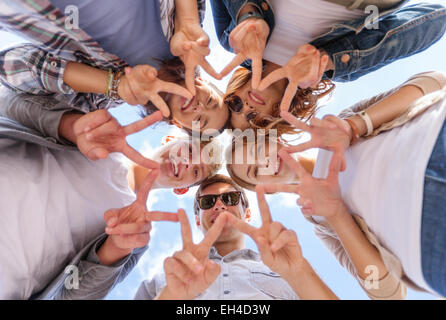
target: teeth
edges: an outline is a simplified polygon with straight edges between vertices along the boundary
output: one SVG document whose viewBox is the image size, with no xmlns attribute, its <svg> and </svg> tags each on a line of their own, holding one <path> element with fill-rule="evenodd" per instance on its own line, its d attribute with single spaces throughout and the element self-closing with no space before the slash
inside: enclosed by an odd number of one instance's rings
<svg viewBox="0 0 446 320">
<path fill-rule="evenodd" d="M 190 102 L 191 102 L 193 98 L 191 99 L 186 100 L 182 107 L 183 109 L 187 106 L 188 106 Z"/>
<path fill-rule="evenodd" d="M 263 101 L 262 101 L 257 98 L 250 92 L 249 94 L 250 94 L 251 99 L 257 103 L 262 104 L 263 104 Z"/>
<path fill-rule="evenodd" d="M 171 156 L 170 159 L 171 162 L 173 166 L 174 170 L 174 175 L 177 176 L 178 174 L 178 163 L 176 161 L 175 157 Z"/>
</svg>

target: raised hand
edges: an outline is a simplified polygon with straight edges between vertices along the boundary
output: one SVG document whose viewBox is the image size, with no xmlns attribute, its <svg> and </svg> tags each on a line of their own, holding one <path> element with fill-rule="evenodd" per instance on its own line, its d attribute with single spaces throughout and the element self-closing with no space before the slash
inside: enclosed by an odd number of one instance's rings
<svg viewBox="0 0 446 320">
<path fill-rule="evenodd" d="M 301 152 L 313 148 L 319 148 L 332 151 L 341 157 L 341 171 L 345 171 L 346 165 L 345 152 L 350 145 L 351 135 L 351 129 L 346 121 L 331 115 L 325 116 L 323 120 L 313 117 L 310 121 L 310 126 L 299 120 L 290 113 L 282 110 L 281 117 L 296 128 L 308 133 L 311 135 L 311 140 L 307 142 L 294 146 L 285 147 L 283 150 L 289 153 Z"/>
<path fill-rule="evenodd" d="M 109 153 L 116 152 L 120 152 L 136 163 L 144 167 L 151 169 L 160 167 L 158 163 L 144 157 L 134 149 L 127 144 L 126 137 L 142 130 L 162 119 L 161 113 L 157 112 L 143 119 L 126 126 L 121 126 L 117 120 L 106 110 L 98 110 L 89 113 L 79 118 L 73 125 L 73 130 L 75 138 L 75 142 L 81 152 L 88 158 L 92 160 L 104 159 L 108 157 Z"/>
<path fill-rule="evenodd" d="M 281 111 L 289 111 L 291 103 L 299 87 L 301 88 L 316 87 L 321 80 L 326 68 L 329 58 L 327 55 L 323 55 L 314 47 L 308 44 L 307 44 L 300 47 L 296 54 L 288 61 L 286 65 L 272 72 L 266 77 L 262 81 L 259 86 L 260 91 L 264 90 L 273 83 L 285 78 L 287 78 L 289 82 L 283 97 L 280 107 Z"/>
<path fill-rule="evenodd" d="M 185 79 L 186 87 L 192 95 L 196 95 L 195 82 L 195 68 L 199 65 L 211 76 L 219 80 L 221 79 L 221 75 L 216 72 L 206 60 L 205 57 L 210 54 L 209 43 L 209 38 L 199 24 L 193 23 L 188 24 L 184 24 L 180 29 L 175 31 L 175 33 L 171 39 L 170 44 L 171 51 L 173 55 L 180 57 L 184 64 L 186 69 L 185 74 Z"/>
<path fill-rule="evenodd" d="M 156 178 L 159 172 L 158 169 L 154 169 L 146 177 L 138 191 L 136 200 L 128 206 L 118 209 L 112 209 L 105 212 L 104 217 L 106 224 L 106 232 L 109 236 L 104 244 L 98 251 L 98 257 L 103 263 L 108 262 L 112 263 L 131 253 L 133 249 L 142 247 L 148 244 L 150 239 L 151 221 L 165 221 L 178 222 L 178 215 L 174 213 L 154 211 L 149 212 L 146 205 L 149 193 Z"/>
<path fill-rule="evenodd" d="M 234 69 L 246 60 L 251 58 L 252 64 L 252 88 L 255 89 L 259 87 L 262 75 L 262 69 L 263 65 L 262 63 L 263 53 L 265 49 L 266 43 L 269 33 L 269 26 L 263 19 L 248 19 L 236 26 L 230 34 L 229 41 L 230 46 L 234 49 L 234 53 L 236 53 L 236 57 L 220 72 L 223 77 L 230 73 Z"/>
<path fill-rule="evenodd" d="M 177 84 L 160 80 L 157 76 L 157 70 L 151 66 L 147 65 L 139 65 L 132 68 L 129 67 L 125 68 L 125 76 L 122 77 L 118 87 L 118 95 L 130 105 L 145 105 L 150 101 L 162 112 L 163 116 L 167 118 L 170 114 L 170 110 L 166 103 L 159 94 L 159 92 L 167 92 L 173 94 L 182 96 L 190 100 L 193 96 L 184 88 Z"/>
<path fill-rule="evenodd" d="M 258 203 L 262 219 L 262 224 L 260 228 L 256 228 L 241 220 L 233 216 L 228 216 L 229 222 L 240 231 L 250 236 L 258 246 L 259 252 L 264 263 L 272 270 L 281 275 L 284 279 L 289 280 L 296 276 L 296 274 L 304 262 L 301 249 L 295 232 L 291 230 L 286 229 L 280 222 L 273 222 L 268 205 L 265 198 L 265 191 L 262 185 L 258 185 L 256 188 Z"/>
<path fill-rule="evenodd" d="M 279 155 L 291 169 L 293 169 L 299 178 L 299 184 L 295 185 L 283 184 L 265 184 L 264 187 L 267 193 L 285 192 L 298 194 L 301 197 L 296 202 L 301 208 L 302 213 L 308 215 L 313 215 L 322 216 L 328 219 L 334 218 L 339 214 L 344 211 L 345 208 L 338 180 L 338 176 L 341 164 L 341 157 L 337 154 L 333 154 L 330 164 L 328 175 L 326 179 L 321 179 L 315 178 L 305 170 L 299 162 L 294 159 L 286 152 L 280 150 Z"/>
<path fill-rule="evenodd" d="M 188 218 L 184 210 L 179 210 L 178 217 L 181 224 L 181 230 L 183 245 L 183 249 L 177 252 L 171 257 L 167 258 L 164 262 L 164 267 L 167 285 L 158 299 L 193 299 L 200 293 L 204 291 L 213 283 L 220 273 L 221 269 L 218 264 L 208 259 L 210 248 L 220 235 L 226 223 L 229 213 L 222 213 L 207 232 L 203 240 L 198 244 L 194 244 L 192 238 L 192 234 Z"/>
</svg>

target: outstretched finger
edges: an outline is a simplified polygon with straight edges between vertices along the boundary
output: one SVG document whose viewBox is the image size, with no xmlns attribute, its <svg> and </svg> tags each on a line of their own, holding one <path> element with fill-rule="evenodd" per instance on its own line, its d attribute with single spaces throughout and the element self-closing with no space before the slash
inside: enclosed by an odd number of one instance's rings
<svg viewBox="0 0 446 320">
<path fill-rule="evenodd" d="M 161 88 L 159 91 L 163 92 L 167 92 L 172 94 L 181 96 L 187 99 L 192 99 L 193 95 L 185 88 L 177 84 L 172 82 L 162 81 L 160 79 Z"/>
<path fill-rule="evenodd" d="M 262 91 L 269 87 L 272 84 L 286 77 L 286 73 L 283 67 L 272 72 L 262 80 L 261 81 L 258 88 L 259 91 Z"/>
<path fill-rule="evenodd" d="M 207 60 L 203 58 L 204 59 L 201 59 L 200 65 L 207 73 L 213 77 L 218 80 L 220 80 L 222 79 L 222 75 L 216 72 L 214 68 L 209 64 Z"/>
<path fill-rule="evenodd" d="M 244 221 L 232 215 L 228 215 L 227 219 L 230 224 L 235 228 L 241 232 L 246 234 L 252 238 L 254 239 L 254 238 L 258 229 L 250 225 Z"/>
<path fill-rule="evenodd" d="M 293 158 L 292 158 L 290 154 L 284 151 L 280 150 L 279 155 L 285 162 L 299 177 L 301 179 L 309 175 L 299 162 Z"/>
<path fill-rule="evenodd" d="M 98 110 L 87 114 L 83 116 L 79 122 L 86 122 L 86 126 L 83 129 L 83 133 L 93 130 L 109 121 L 112 117 L 112 116 L 107 110 L 101 109 L 103 110 Z M 80 132 L 75 132 L 76 136 L 80 134 Z"/>
<path fill-rule="evenodd" d="M 143 156 L 138 152 L 127 144 L 125 144 L 125 145 L 121 151 L 125 156 L 137 164 L 138 164 L 148 169 L 158 169 L 160 165 L 156 161 L 146 158 Z"/>
<path fill-rule="evenodd" d="M 232 60 L 220 73 L 222 77 L 225 77 L 227 75 L 234 69 L 245 61 L 245 58 L 243 54 L 240 53 L 236 55 Z"/>
<path fill-rule="evenodd" d="M 169 117 L 170 113 L 170 110 L 166 102 L 157 94 L 151 94 L 150 97 L 150 101 L 161 111 L 163 116 L 165 117 Z"/>
<path fill-rule="evenodd" d="M 290 193 L 298 193 L 298 190 L 299 186 L 294 184 L 286 184 L 273 183 L 269 184 L 263 184 L 264 191 L 268 194 L 272 194 L 281 192 Z"/>
<path fill-rule="evenodd" d="M 152 187 L 153 184 L 157 177 L 159 173 L 159 169 L 153 169 L 145 178 L 137 191 L 137 197 L 136 201 L 144 205 L 147 203 L 148 196 Z"/>
<path fill-rule="evenodd" d="M 262 69 L 263 65 L 262 61 L 262 57 L 252 57 L 252 70 L 251 85 L 253 89 L 258 89 L 260 85 L 262 76 Z"/>
<path fill-rule="evenodd" d="M 200 244 L 208 248 L 210 248 L 218 238 L 220 235 L 226 223 L 227 219 L 227 213 L 223 211 L 218 217 L 214 223 L 211 227 L 207 232 L 206 235 Z"/>
<path fill-rule="evenodd" d="M 290 124 L 299 129 L 306 132 L 310 132 L 311 128 L 304 122 L 298 119 L 294 116 L 288 111 L 281 111 L 280 114 L 280 116 Z"/>
<path fill-rule="evenodd" d="M 157 122 L 162 120 L 162 116 L 161 112 L 158 111 L 142 119 L 123 127 L 124 132 L 126 136 L 129 135 L 133 134 L 142 130 L 152 125 Z"/>
<path fill-rule="evenodd" d="M 192 236 L 190 224 L 187 216 L 184 210 L 179 208 L 178 213 L 178 218 L 181 225 L 181 231 L 183 243 L 183 248 L 184 248 L 189 245 L 192 244 Z"/>
<path fill-rule="evenodd" d="M 289 83 L 286 89 L 280 106 L 280 110 L 283 111 L 289 111 L 291 104 L 296 93 L 298 89 L 298 87 L 296 84 L 289 82 Z"/>
<path fill-rule="evenodd" d="M 330 160 L 329 172 L 327 178 L 328 181 L 334 182 L 338 181 L 339 170 L 340 171 L 342 167 L 342 154 L 339 152 L 335 152 L 332 157 L 331 162 Z"/>
<path fill-rule="evenodd" d="M 151 226 L 149 223 L 145 222 L 140 222 L 136 223 L 120 224 L 118 226 L 111 228 L 107 227 L 106 229 L 106 233 L 110 235 L 123 235 L 138 234 L 150 232 Z"/>
<path fill-rule="evenodd" d="M 196 65 L 193 63 L 188 63 L 186 64 L 185 77 L 185 82 L 187 90 L 194 96 L 196 95 L 195 80 L 195 71 Z"/>
<path fill-rule="evenodd" d="M 257 198 L 259 210 L 261 214 L 262 220 L 262 225 L 266 225 L 271 223 L 272 219 L 268 204 L 267 204 L 265 196 L 265 191 L 263 185 L 257 185 L 256 188 Z"/>
<path fill-rule="evenodd" d="M 147 212 L 145 216 L 147 222 L 148 221 L 163 221 L 178 222 L 179 220 L 178 214 L 176 213 L 167 212 L 155 211 L 150 211 L 152 212 Z"/>
</svg>

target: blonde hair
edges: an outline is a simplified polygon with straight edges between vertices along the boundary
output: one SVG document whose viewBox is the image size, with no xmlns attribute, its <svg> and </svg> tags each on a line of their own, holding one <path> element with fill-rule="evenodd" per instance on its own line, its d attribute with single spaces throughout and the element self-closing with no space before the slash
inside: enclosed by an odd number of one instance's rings
<svg viewBox="0 0 446 320">
<path fill-rule="evenodd" d="M 289 112 L 302 121 L 307 121 L 313 117 L 320 107 L 318 103 L 320 99 L 328 95 L 333 91 L 335 87 L 334 83 L 329 80 L 321 80 L 316 88 L 298 89 L 291 103 Z M 251 120 L 249 122 L 253 129 L 276 129 L 279 137 L 285 134 L 295 134 L 300 132 L 280 117 L 280 106 L 278 105 L 273 107 L 273 111 L 270 116 Z M 223 102 L 229 101 L 236 91 L 248 83 L 252 76 L 252 72 L 244 67 L 236 69 L 228 84 L 226 92 L 223 98 Z"/>
</svg>

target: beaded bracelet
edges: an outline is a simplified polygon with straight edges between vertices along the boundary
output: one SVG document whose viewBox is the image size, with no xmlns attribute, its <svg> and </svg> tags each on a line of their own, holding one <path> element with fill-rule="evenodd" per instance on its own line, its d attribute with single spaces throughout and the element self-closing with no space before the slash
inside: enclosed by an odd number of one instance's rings
<svg viewBox="0 0 446 320">
<path fill-rule="evenodd" d="M 105 94 L 108 98 L 109 97 L 110 87 L 111 89 L 111 84 L 113 77 L 113 73 L 111 69 L 108 69 L 107 84 Z"/>
<path fill-rule="evenodd" d="M 108 91 L 107 97 L 108 97 L 113 100 L 117 100 L 121 99 L 118 93 L 118 89 L 121 78 L 124 73 L 123 71 L 119 71 L 115 73 L 114 73 L 109 85 L 108 84 L 108 88 L 107 93 Z"/>
</svg>

